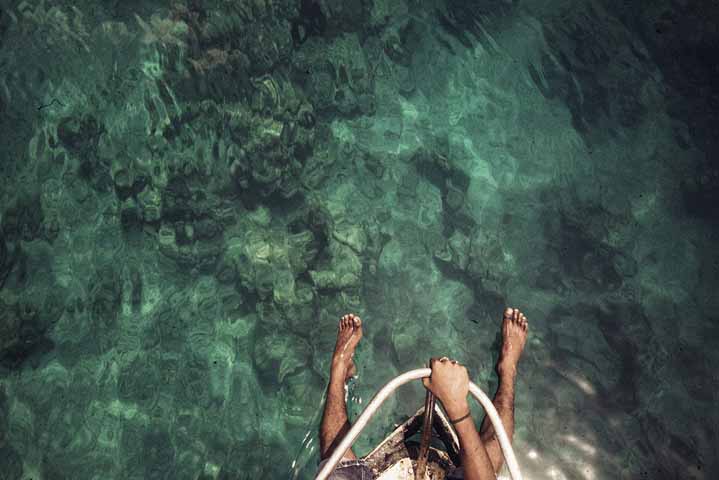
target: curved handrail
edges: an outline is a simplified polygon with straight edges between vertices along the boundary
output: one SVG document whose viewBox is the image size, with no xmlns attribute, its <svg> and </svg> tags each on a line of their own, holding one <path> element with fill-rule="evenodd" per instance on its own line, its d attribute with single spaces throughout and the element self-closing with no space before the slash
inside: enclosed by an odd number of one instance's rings
<svg viewBox="0 0 719 480">
<path fill-rule="evenodd" d="M 335 468 L 340 461 L 345 452 L 349 449 L 376 411 L 397 388 L 413 380 L 429 377 L 431 373 L 431 368 L 421 368 L 406 372 L 389 381 L 372 399 L 339 444 L 315 478 L 315 480 L 325 480 Z M 473 383 L 469 381 L 469 391 L 481 404 L 492 423 L 510 473 L 512 480 L 523 480 L 512 448 L 498 413 L 491 401 L 482 390 Z"/>
</svg>

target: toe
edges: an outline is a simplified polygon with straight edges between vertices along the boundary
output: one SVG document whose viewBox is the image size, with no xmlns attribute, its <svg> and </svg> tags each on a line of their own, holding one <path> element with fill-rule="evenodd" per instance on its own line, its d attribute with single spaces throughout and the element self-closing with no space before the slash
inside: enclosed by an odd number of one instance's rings
<svg viewBox="0 0 719 480">
<path fill-rule="evenodd" d="M 514 309 L 513 316 L 513 321 L 518 324 L 520 316 L 520 312 L 518 309 Z"/>
<path fill-rule="evenodd" d="M 507 318 L 511 318 L 513 314 L 513 309 L 511 308 L 506 308 L 504 312 L 504 316 Z"/>
<path fill-rule="evenodd" d="M 359 316 L 354 316 L 354 326 L 356 327 L 360 327 L 362 322 Z"/>
</svg>

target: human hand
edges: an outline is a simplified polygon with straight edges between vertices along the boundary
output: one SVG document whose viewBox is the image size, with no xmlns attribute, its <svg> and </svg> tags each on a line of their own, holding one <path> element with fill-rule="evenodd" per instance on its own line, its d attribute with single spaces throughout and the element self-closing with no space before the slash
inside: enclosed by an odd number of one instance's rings
<svg viewBox="0 0 719 480">
<path fill-rule="evenodd" d="M 465 414 L 468 410 L 467 398 L 469 381 L 467 369 L 454 360 L 450 361 L 446 356 L 440 359 L 436 358 L 432 358 L 430 362 L 430 367 L 432 370 L 431 376 L 422 379 L 424 386 L 434 394 L 441 402 L 448 415 L 452 418 L 456 418 Z"/>
</svg>

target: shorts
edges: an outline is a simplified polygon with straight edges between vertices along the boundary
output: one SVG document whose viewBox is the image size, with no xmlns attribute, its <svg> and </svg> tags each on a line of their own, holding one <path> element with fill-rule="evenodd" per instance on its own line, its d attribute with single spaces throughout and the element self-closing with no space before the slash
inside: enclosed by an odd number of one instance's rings
<svg viewBox="0 0 719 480">
<path fill-rule="evenodd" d="M 361 459 L 355 460 L 342 460 L 328 478 L 328 480 L 374 480 L 374 475 L 367 465 L 365 461 Z M 449 480 L 460 480 L 464 478 L 462 468 L 454 468 L 446 478 Z M 318 472 L 324 466 L 327 460 L 322 460 L 318 467 Z"/>
<path fill-rule="evenodd" d="M 328 480 L 374 480 L 374 475 L 366 464 L 364 460 L 358 459 L 354 460 L 342 460 L 328 478 Z M 321 461 L 318 467 L 318 472 L 326 464 L 327 460 L 326 459 Z"/>
</svg>

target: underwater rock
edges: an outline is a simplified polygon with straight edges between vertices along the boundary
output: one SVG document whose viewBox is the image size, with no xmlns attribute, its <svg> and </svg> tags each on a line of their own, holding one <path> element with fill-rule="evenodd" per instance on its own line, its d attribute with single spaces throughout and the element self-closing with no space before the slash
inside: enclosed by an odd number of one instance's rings
<svg viewBox="0 0 719 480">
<path fill-rule="evenodd" d="M 50 350 L 54 343 L 44 336 L 50 326 L 59 318 L 63 308 L 57 295 L 52 292 L 43 297 L 22 300 L 16 303 L 7 304 L 0 299 L 0 363 L 12 368 L 17 367 L 32 354 Z"/>
<path fill-rule="evenodd" d="M 357 225 L 341 225 L 336 227 L 332 237 L 339 242 L 351 248 L 356 254 L 361 255 L 367 247 L 367 236 L 363 228 Z"/>
<path fill-rule="evenodd" d="M 474 217 L 472 210 L 469 204 L 466 200 L 465 194 L 450 185 L 449 184 L 443 199 L 443 207 L 444 221 L 445 225 L 450 226 L 463 232 L 468 234 L 477 226 L 477 222 Z"/>
<path fill-rule="evenodd" d="M 414 72 L 411 69 L 403 67 L 397 67 L 396 70 L 397 75 L 396 76 L 397 80 L 398 90 L 402 95 L 407 96 L 411 95 L 415 91 L 416 87 L 416 80 Z"/>
<path fill-rule="evenodd" d="M 336 153 L 325 146 L 319 145 L 305 161 L 304 167 L 302 169 L 302 184 L 309 190 L 313 190 L 317 189 L 329 178 L 332 173 L 332 167 L 337 159 Z"/>
<path fill-rule="evenodd" d="M 5 241 L 5 238 L 2 232 L 2 229 L 0 229 L 0 289 L 2 289 L 6 279 L 10 272 L 12 264 L 12 259 L 9 251 Z"/>
<path fill-rule="evenodd" d="M 95 275 L 95 278 L 90 280 L 90 303 L 91 313 L 94 324 L 99 331 L 106 332 L 114 327 L 121 310 L 123 290 L 123 282 L 120 274 L 113 265 L 110 264 L 98 270 Z"/>
<path fill-rule="evenodd" d="M 184 178 L 175 175 L 168 183 L 161 195 L 162 199 L 162 212 L 166 221 L 173 221 L 186 220 L 192 218 L 193 214 L 192 197 L 192 192 Z"/>
<path fill-rule="evenodd" d="M 20 338 L 21 320 L 17 314 L 15 306 L 6 304 L 0 299 L 0 358 L 4 358 L 12 352 L 19 348 L 21 344 Z"/>
<path fill-rule="evenodd" d="M 303 86 L 313 106 L 319 111 L 331 111 L 341 115 L 352 116 L 373 110 L 373 91 L 369 66 L 365 53 L 359 42 L 359 37 L 354 34 L 342 34 L 328 43 L 323 39 L 311 39 L 306 42 L 299 53 L 292 58 L 293 75 Z"/>
<path fill-rule="evenodd" d="M 163 351 L 180 351 L 187 341 L 187 331 L 192 322 L 188 310 L 182 306 L 174 306 L 168 303 L 163 303 L 154 315 L 144 338 L 145 348 L 151 348 L 159 344 Z"/>
<path fill-rule="evenodd" d="M 58 124 L 57 129 L 58 138 L 68 149 L 85 153 L 89 153 L 87 149 L 92 149 L 96 148 L 99 138 L 103 131 L 103 128 L 93 116 L 89 115 L 73 116 L 63 118 Z"/>
<path fill-rule="evenodd" d="M 288 227 L 291 233 L 298 233 L 306 230 L 312 233 L 313 241 L 311 249 L 323 250 L 327 245 L 334 229 L 334 221 L 332 215 L 326 206 L 320 202 L 312 199 L 307 202 L 307 206 L 301 212 L 298 216 L 290 221 Z"/>
<path fill-rule="evenodd" d="M 320 111 L 324 110 L 334 105 L 335 95 L 335 86 L 333 76 L 331 73 L 319 70 L 314 72 L 310 77 L 308 83 L 307 83 L 308 95 L 316 109 Z"/>
<path fill-rule="evenodd" d="M 160 252 L 166 257 L 172 260 L 180 267 L 196 268 L 203 273 L 209 273 L 214 272 L 222 253 L 223 242 L 221 237 L 211 238 L 204 238 L 200 242 L 192 223 L 177 222 L 173 225 L 163 223 L 157 231 L 157 240 Z"/>
<path fill-rule="evenodd" d="M 306 368 L 287 376 L 281 388 L 280 393 L 285 410 L 282 415 L 288 426 L 301 428 L 305 426 L 308 418 L 312 418 L 321 402 L 321 398 L 325 387 L 323 379 L 311 368 Z"/>
<path fill-rule="evenodd" d="M 616 255 L 613 248 L 598 243 L 593 251 L 587 252 L 583 255 L 580 265 L 580 271 L 584 280 L 588 281 L 596 288 L 603 288 L 609 290 L 617 290 L 621 285 L 623 280 L 616 267 L 623 268 L 628 268 L 627 273 L 632 274 L 632 265 L 630 261 L 625 262 L 623 261 L 614 262 Z"/>
<path fill-rule="evenodd" d="M 229 398 L 232 381 L 233 366 L 235 359 L 235 353 L 230 345 L 224 342 L 214 342 L 211 348 L 208 365 L 209 369 L 209 394 L 211 403 L 219 407 L 224 407 Z"/>
<path fill-rule="evenodd" d="M 331 241 L 329 245 L 329 262 L 325 265 L 315 270 L 310 270 L 309 273 L 313 283 L 316 288 L 326 290 L 335 290 L 359 287 L 362 273 L 362 261 L 352 248 L 337 241 Z"/>
<path fill-rule="evenodd" d="M 292 21 L 292 37 L 295 45 L 298 46 L 305 42 L 311 35 L 321 35 L 326 31 L 327 25 L 327 19 L 322 10 L 321 6 L 318 2 L 305 0 L 300 3 L 299 15 Z"/>
<path fill-rule="evenodd" d="M 9 445 L 3 447 L 0 442 L 0 479 L 5 480 L 20 480 L 23 475 L 23 463 L 22 459 L 17 451 Z"/>
<path fill-rule="evenodd" d="M 306 129 L 310 129 L 314 127 L 317 123 L 317 119 L 314 113 L 314 110 L 311 105 L 307 103 L 303 103 L 300 107 L 297 114 L 297 123 Z"/>
<path fill-rule="evenodd" d="M 397 359 L 402 364 L 412 364 L 416 362 L 421 361 L 419 357 L 421 353 L 418 351 L 416 339 L 423 337 L 423 329 L 420 323 L 413 320 L 411 321 L 408 320 L 402 321 L 401 320 L 396 323 L 391 336 L 392 346 Z"/>
<path fill-rule="evenodd" d="M 221 224 L 217 221 L 211 218 L 202 218 L 193 223 L 194 237 L 200 240 L 208 240 L 213 239 L 222 234 L 223 229 Z"/>
<path fill-rule="evenodd" d="M 443 196 L 443 205 L 446 211 L 453 213 L 459 210 L 463 205 L 465 201 L 465 193 L 461 191 L 452 185 L 450 183 L 447 187 Z"/>
<path fill-rule="evenodd" d="M 470 183 L 470 176 L 460 167 L 456 163 L 447 153 L 449 147 L 447 138 L 439 138 L 434 141 L 438 144 L 431 150 L 421 149 L 412 157 L 411 162 L 415 167 L 418 173 L 429 181 L 442 191 L 443 195 L 446 195 L 446 191 L 449 185 L 462 194 L 466 193 Z"/>
<path fill-rule="evenodd" d="M 612 261 L 614 270 L 617 274 L 623 277 L 628 278 L 634 277 L 639 271 L 638 262 L 634 258 L 627 253 L 620 251 L 615 251 Z"/>
<path fill-rule="evenodd" d="M 288 251 L 288 260 L 293 272 L 298 275 L 306 271 L 315 259 L 319 251 L 318 244 L 312 232 L 306 230 L 298 233 L 288 235 L 287 239 Z"/>
<path fill-rule="evenodd" d="M 343 115 L 349 115 L 355 112 L 359 112 L 359 103 L 357 95 L 350 89 L 345 87 L 338 87 L 334 93 L 334 106 L 339 113 Z"/>
<path fill-rule="evenodd" d="M 58 236 L 60 231 L 60 221 L 57 214 L 52 213 L 44 215 L 43 223 L 42 223 L 40 235 L 43 239 L 52 244 Z"/>
<path fill-rule="evenodd" d="M 174 387 L 176 400 L 183 402 L 185 404 L 203 407 L 208 407 L 210 403 L 209 374 L 207 359 L 197 354 L 188 352 L 183 355 L 184 359 L 178 372 Z"/>
<path fill-rule="evenodd" d="M 142 224 L 142 218 L 140 210 L 135 199 L 131 197 L 129 197 L 124 200 L 120 206 L 120 213 L 119 211 L 120 222 L 124 230 L 130 230 L 140 228 Z"/>
<path fill-rule="evenodd" d="M 316 3 L 319 7 L 319 12 L 315 12 L 315 15 L 324 18 L 325 31 L 329 34 L 357 30 L 368 21 L 373 2 L 358 1 L 348 2 L 341 0 L 319 0 L 315 2 L 306 2 L 309 3 Z"/>
<path fill-rule="evenodd" d="M 604 241 L 608 227 L 615 219 L 608 212 L 584 205 L 575 205 L 576 212 L 566 211 L 553 219 L 548 225 L 559 240 L 556 247 L 558 258 L 563 274 L 563 281 L 571 281 L 578 289 L 596 291 L 615 291 L 623 284 L 622 273 L 632 276 L 636 267 L 632 264 L 633 260 L 621 253 L 613 246 Z"/>
<path fill-rule="evenodd" d="M 293 43 L 291 35 L 291 29 L 289 24 L 286 20 L 276 19 L 273 21 L 266 21 L 263 23 L 254 23 L 246 26 L 249 27 L 244 36 L 244 44 L 242 50 L 250 59 L 250 64 L 251 74 L 255 75 L 268 72 L 283 58 L 287 57 L 291 51 Z"/>
<path fill-rule="evenodd" d="M 295 281 L 293 272 L 289 270 L 276 270 L 273 276 L 272 287 L 273 301 L 281 305 L 290 305 L 294 304 L 296 300 L 295 293 Z"/>
<path fill-rule="evenodd" d="M 138 205 L 143 221 L 147 223 L 154 223 L 159 221 L 162 216 L 162 197 L 156 188 L 148 187 L 138 194 L 137 199 Z"/>
<path fill-rule="evenodd" d="M 284 91 L 283 87 L 286 82 L 278 82 L 275 78 L 270 75 L 264 75 L 264 76 L 251 80 L 254 87 L 254 93 L 251 100 L 251 106 L 252 110 L 263 115 L 268 117 L 280 112 L 284 103 L 289 103 L 295 98 L 288 98 L 288 93 L 293 91 L 288 88 L 288 92 Z M 287 105 L 290 109 L 295 110 L 296 106 Z"/>
<path fill-rule="evenodd" d="M 168 432 L 163 429 L 155 428 L 145 433 L 142 439 L 142 457 L 139 462 L 144 466 L 144 474 L 143 478 L 149 480 L 166 480 L 177 478 L 175 470 L 175 460 L 176 454 L 171 437 Z"/>
<path fill-rule="evenodd" d="M 243 238 L 233 237 L 228 242 L 218 269 L 218 273 L 224 283 L 237 279 L 245 290 L 255 292 L 263 299 L 272 298 L 278 303 L 288 306 L 296 303 L 295 288 L 295 277 L 307 269 L 307 257 L 312 257 L 314 252 L 309 253 L 303 249 L 310 248 L 311 234 L 286 237 L 278 234 L 270 239 L 270 233 L 250 229 Z"/>
<path fill-rule="evenodd" d="M 379 256 L 377 267 L 379 271 L 386 275 L 392 276 L 400 274 L 406 268 L 403 259 L 403 249 L 401 244 L 397 239 L 392 238 L 384 245 Z"/>
<path fill-rule="evenodd" d="M 381 158 L 374 154 L 371 154 L 367 152 L 363 152 L 362 158 L 365 168 L 374 176 L 378 179 L 382 179 L 384 175 L 385 170 L 385 166 Z"/>
<path fill-rule="evenodd" d="M 469 237 L 458 230 L 455 230 L 447 243 L 448 250 L 450 255 L 449 260 L 457 270 L 464 272 L 466 271 L 469 265 L 470 258 L 469 257 L 471 243 Z"/>
<path fill-rule="evenodd" d="M 409 67 L 412 65 L 412 61 L 415 51 L 421 43 L 421 32 L 418 24 L 410 16 L 406 16 L 407 20 L 402 21 L 395 27 L 388 28 L 383 40 L 383 52 L 395 63 L 400 66 Z"/>
<path fill-rule="evenodd" d="M 235 408 L 230 409 L 232 416 L 236 418 L 236 423 L 230 426 L 231 431 L 242 433 L 255 430 L 258 426 L 259 414 L 261 407 L 262 398 L 257 394 L 262 390 L 256 377 L 257 373 L 252 366 L 252 359 L 239 356 L 233 370 L 233 383 L 231 389 L 231 403 Z"/>
<path fill-rule="evenodd" d="M 146 408 L 151 406 L 156 401 L 158 393 L 158 385 L 162 384 L 161 375 L 156 361 L 150 356 L 140 355 L 131 362 L 120 369 L 117 386 L 118 396 L 121 400 L 128 402 L 136 402 L 141 406 Z"/>
<path fill-rule="evenodd" d="M 0 447 L 4 447 L 6 438 L 6 434 L 8 427 L 8 405 L 7 398 L 4 387 L 0 385 Z"/>
<path fill-rule="evenodd" d="M 242 281 L 243 286 L 249 290 L 256 289 L 261 293 L 267 294 L 271 292 L 272 276 L 271 258 L 272 252 L 272 244 L 265 236 L 262 232 L 256 232 L 250 231 L 246 233 L 241 249 L 232 249 L 237 256 L 235 260 L 236 267 Z"/>
<path fill-rule="evenodd" d="M 716 219 L 719 213 L 719 167 L 711 165 L 711 162 L 701 162 L 706 165 L 699 165 L 692 176 L 683 180 L 680 185 L 683 198 L 684 207 L 689 214 L 701 218 L 712 219 Z"/>
<path fill-rule="evenodd" d="M 2 229 L 0 229 L 0 272 L 8 262 L 8 251 L 4 235 Z"/>
<path fill-rule="evenodd" d="M 157 238 L 159 246 L 161 252 L 168 256 L 172 256 L 174 251 L 177 249 L 176 236 L 174 225 L 164 224 L 158 229 Z"/>
<path fill-rule="evenodd" d="M 269 78 L 257 81 L 260 99 L 257 108 L 263 108 L 267 110 L 252 114 L 246 111 L 244 115 L 234 115 L 235 122 L 231 127 L 234 140 L 243 147 L 234 150 L 231 157 L 230 174 L 234 182 L 245 195 L 248 203 L 256 203 L 257 193 L 262 197 L 278 195 L 282 198 L 292 198 L 302 186 L 303 163 L 311 153 L 314 140 L 314 121 L 307 122 L 307 117 L 312 111 L 305 100 L 284 79 L 282 82 Z"/>
<path fill-rule="evenodd" d="M 9 241 L 21 240 L 30 241 L 39 237 L 42 230 L 42 226 L 44 217 L 39 196 L 29 195 L 25 195 L 17 198 L 11 206 L 5 210 L 2 216 L 2 229 L 5 236 Z"/>
<path fill-rule="evenodd" d="M 511 255 L 505 248 L 504 244 L 498 232 L 481 230 L 475 230 L 470 237 L 470 248 L 466 253 L 468 254 L 466 272 L 475 284 L 480 287 L 481 293 L 487 295 L 495 300 L 503 297 L 506 284 L 514 275 L 516 266 Z M 464 244 L 460 237 L 455 237 L 451 248 L 461 249 Z M 461 252 L 457 258 L 462 259 Z"/>
<path fill-rule="evenodd" d="M 140 183 L 144 189 L 144 181 L 140 181 L 136 188 L 136 178 L 132 170 L 124 168 L 119 168 L 112 174 L 113 182 L 116 194 L 120 200 L 125 200 L 129 197 L 134 195 L 138 192 L 137 187 L 140 187 Z"/>
<path fill-rule="evenodd" d="M 391 236 L 385 231 L 383 230 L 376 218 L 369 221 L 365 227 L 365 231 L 367 238 L 367 247 L 365 251 L 364 257 L 367 264 L 367 270 L 370 275 L 374 275 L 377 273 L 379 265 L 379 260 L 384 247 L 391 238 Z"/>
<path fill-rule="evenodd" d="M 193 75 L 189 78 L 181 73 L 177 80 L 178 90 L 188 98 L 200 96 L 207 98 L 211 98 L 221 101 L 239 100 L 248 89 L 249 85 L 248 79 L 253 66 L 250 57 L 244 52 L 226 45 L 221 48 L 214 46 L 200 51 L 188 59 L 190 65 L 188 70 Z M 233 81 L 228 81 L 231 77 Z"/>
<path fill-rule="evenodd" d="M 446 138 L 436 139 L 437 144 L 435 147 L 436 151 L 421 149 L 413 155 L 411 161 L 414 165 L 418 174 L 426 179 L 438 188 L 442 194 L 443 220 L 446 228 L 453 230 L 458 229 L 469 235 L 477 224 L 467 198 L 467 194 L 470 183 L 470 177 L 465 171 L 454 163 L 456 163 L 445 151 L 448 147 Z"/>
<path fill-rule="evenodd" d="M 97 154 L 99 141 L 104 132 L 104 128 L 95 117 L 86 114 L 81 116 L 71 116 L 61 119 L 57 127 L 57 136 L 66 149 L 79 157 L 80 163 L 78 168 L 77 175 L 88 183 L 97 191 L 104 192 L 112 188 L 113 180 L 107 166 Z"/>
<path fill-rule="evenodd" d="M 238 280 L 238 266 L 244 263 L 243 250 L 243 244 L 242 239 L 236 237 L 232 237 L 226 240 L 225 247 L 217 266 L 216 276 L 221 283 L 228 284 L 232 284 Z M 174 242 L 174 230 L 173 235 L 172 242 Z"/>
<path fill-rule="evenodd" d="M 253 361 L 261 382 L 274 387 L 283 383 L 286 377 L 308 367 L 311 357 L 311 349 L 307 341 L 298 336 L 285 333 L 280 334 L 272 332 L 260 337 L 254 345 Z"/>
</svg>

